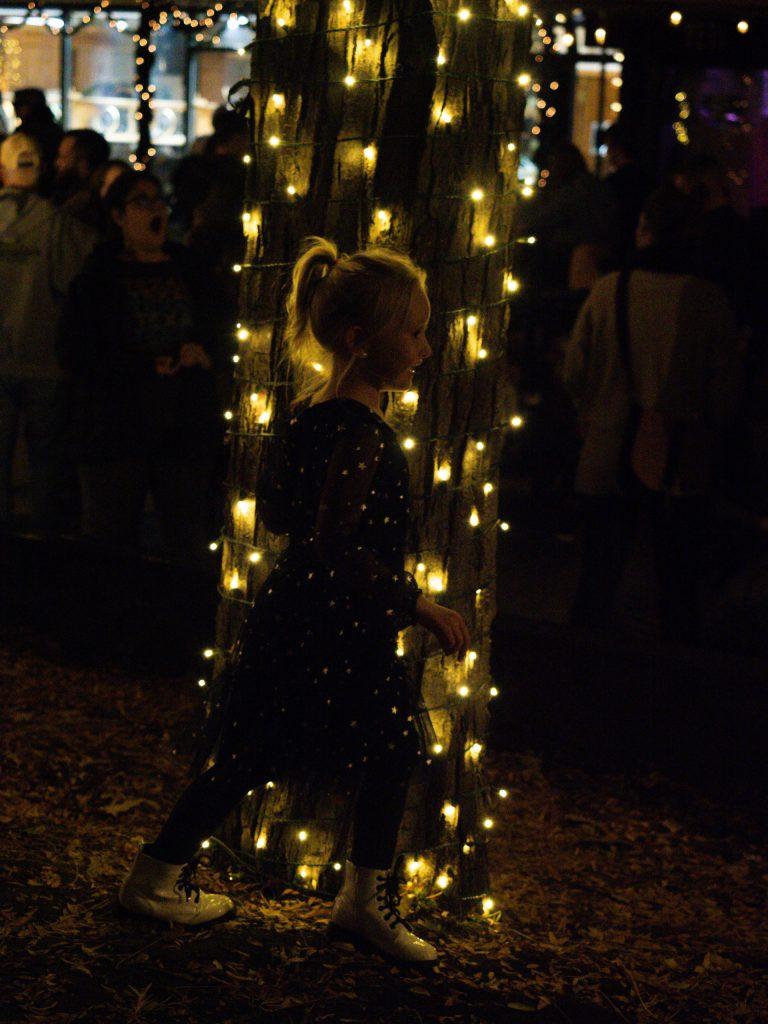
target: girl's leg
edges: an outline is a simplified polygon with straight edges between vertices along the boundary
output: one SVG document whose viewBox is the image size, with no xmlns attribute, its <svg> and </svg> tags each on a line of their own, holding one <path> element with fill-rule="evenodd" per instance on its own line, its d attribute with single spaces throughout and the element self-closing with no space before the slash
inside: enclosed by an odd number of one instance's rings
<svg viewBox="0 0 768 1024">
<path fill-rule="evenodd" d="M 145 846 L 143 851 L 150 856 L 171 864 L 185 864 L 195 855 L 204 839 L 210 835 L 249 790 L 269 778 L 268 774 L 250 760 L 243 759 L 231 758 L 206 770 L 191 783 L 180 797 L 155 841 Z"/>
<path fill-rule="evenodd" d="M 416 741 L 414 737 L 412 744 L 388 753 L 388 757 L 372 761 L 365 773 L 355 806 L 353 822 L 353 839 L 350 860 L 355 866 L 387 870 L 391 869 L 408 787 L 417 759 Z"/>
</svg>

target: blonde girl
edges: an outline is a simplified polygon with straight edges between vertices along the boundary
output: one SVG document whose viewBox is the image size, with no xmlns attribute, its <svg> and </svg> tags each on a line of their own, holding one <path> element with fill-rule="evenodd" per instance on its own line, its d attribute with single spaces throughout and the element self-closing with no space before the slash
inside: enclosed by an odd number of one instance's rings
<svg viewBox="0 0 768 1024">
<path fill-rule="evenodd" d="M 429 719 L 396 648 L 398 631 L 417 623 L 434 633 L 444 652 L 464 658 L 470 639 L 462 616 L 427 599 L 404 567 L 408 522 L 409 473 L 405 454 L 379 409 L 382 392 L 409 389 L 416 367 L 432 353 L 426 335 L 430 312 L 423 271 L 402 253 L 380 246 L 344 256 L 330 240 L 309 238 L 293 271 L 286 330 L 287 349 L 300 385 L 277 459 L 257 483 L 258 510 L 269 531 L 288 534 L 289 542 L 256 597 L 239 639 L 226 692 L 212 714 L 203 757 L 216 761 L 185 790 L 153 844 L 144 845 L 119 893 L 124 908 L 167 920 L 202 924 L 234 910 L 228 896 L 202 893 L 192 877 L 199 847 L 250 789 L 294 770 L 348 782 L 355 794 L 351 848 L 341 889 L 333 905 L 329 932 L 399 962 L 433 963 L 437 949 L 416 935 L 399 913 L 399 877 L 391 868 L 407 790 L 415 765 L 429 759 Z M 313 388 L 302 377 L 303 367 L 318 358 L 332 362 L 326 382 Z"/>
</svg>

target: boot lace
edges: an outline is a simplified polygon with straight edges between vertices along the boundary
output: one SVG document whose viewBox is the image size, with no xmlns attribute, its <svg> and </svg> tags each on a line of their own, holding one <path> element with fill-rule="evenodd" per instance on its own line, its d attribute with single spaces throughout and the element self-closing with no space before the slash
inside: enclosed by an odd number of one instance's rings
<svg viewBox="0 0 768 1024">
<path fill-rule="evenodd" d="M 393 870 L 377 877 L 376 891 L 376 900 L 382 915 L 392 930 L 396 929 L 398 925 L 402 925 L 407 931 L 414 933 L 407 921 L 403 919 L 399 912 L 400 894 L 400 889 L 404 879 L 400 873 L 401 859 L 397 863 Z"/>
<path fill-rule="evenodd" d="M 191 861 L 184 865 L 175 884 L 174 888 L 181 894 L 183 891 L 186 901 L 189 901 L 193 893 L 195 894 L 194 899 L 195 904 L 200 902 L 200 886 L 196 883 L 195 876 L 197 865 L 196 861 Z"/>
</svg>

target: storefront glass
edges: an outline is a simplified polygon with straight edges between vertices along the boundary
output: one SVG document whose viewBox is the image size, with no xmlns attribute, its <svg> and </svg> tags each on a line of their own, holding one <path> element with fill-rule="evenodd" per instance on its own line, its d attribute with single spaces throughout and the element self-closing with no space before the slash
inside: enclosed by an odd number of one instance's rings
<svg viewBox="0 0 768 1024">
<path fill-rule="evenodd" d="M 26 16 L 27 12 L 21 13 L 18 8 L 0 7 L 0 22 L 7 28 L 0 36 L 0 88 L 2 108 L 0 119 L 0 129 L 12 130 L 16 123 L 13 107 L 13 94 L 16 90 L 26 88 L 39 88 L 44 91 L 49 106 L 57 118 L 61 115 L 61 41 L 58 34 L 63 27 L 61 11 L 54 8 L 46 10 L 45 14 Z"/>
</svg>

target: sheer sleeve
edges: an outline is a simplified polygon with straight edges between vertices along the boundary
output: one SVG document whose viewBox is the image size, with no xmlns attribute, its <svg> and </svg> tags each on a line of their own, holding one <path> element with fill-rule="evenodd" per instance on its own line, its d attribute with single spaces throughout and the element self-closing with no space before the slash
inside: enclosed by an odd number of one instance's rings
<svg viewBox="0 0 768 1024">
<path fill-rule="evenodd" d="M 415 622 L 415 605 L 421 591 L 412 575 L 404 570 L 395 572 L 382 562 L 375 552 L 360 542 L 360 525 L 366 511 L 373 481 L 381 459 L 381 450 L 384 446 L 382 429 L 368 423 L 342 426 L 339 431 L 331 455 L 319 500 L 313 546 L 321 561 L 330 567 L 335 578 L 346 586 L 367 608 L 383 610 L 392 620 L 398 629 L 403 629 Z"/>
</svg>

